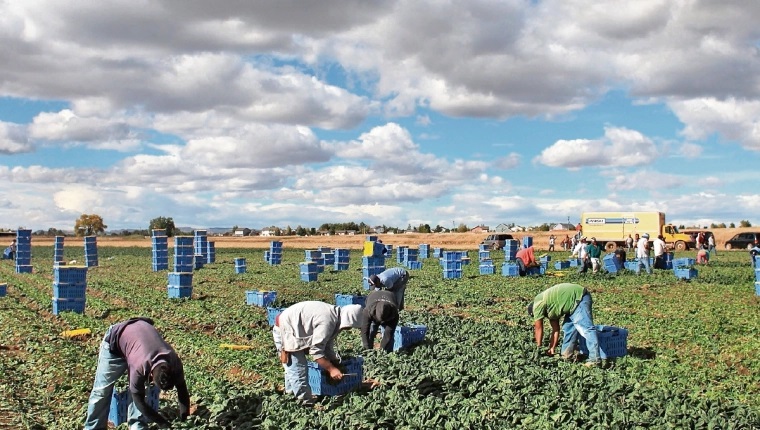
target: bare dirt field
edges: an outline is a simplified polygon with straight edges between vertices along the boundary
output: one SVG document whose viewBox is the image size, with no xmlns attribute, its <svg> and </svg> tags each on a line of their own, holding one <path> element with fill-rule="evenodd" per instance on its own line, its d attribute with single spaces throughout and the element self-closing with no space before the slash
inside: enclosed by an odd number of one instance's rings
<svg viewBox="0 0 760 430">
<path fill-rule="evenodd" d="M 210 236 L 209 240 L 214 242 L 216 248 L 268 248 L 272 240 L 282 241 L 284 246 L 301 249 L 315 248 L 319 246 L 338 248 L 360 249 L 363 245 L 364 235 L 352 236 L 316 236 L 244 237 Z M 426 234 L 414 233 L 412 234 L 379 234 L 379 238 L 383 243 L 397 246 L 416 246 L 421 243 L 426 243 L 434 247 L 439 247 L 453 249 L 477 249 L 478 245 L 488 234 L 484 233 L 458 233 Z M 549 236 L 553 234 L 557 238 L 556 247 L 559 251 L 559 243 L 567 234 L 572 235 L 574 231 L 563 231 L 539 232 L 535 231 L 512 233 L 514 237 L 518 240 L 525 236 L 532 236 L 536 249 L 548 249 Z M 105 236 L 98 238 L 98 244 L 105 246 L 125 247 L 136 246 L 151 247 L 151 241 L 150 237 L 130 237 L 126 238 Z M 725 242 L 739 232 L 748 231 L 760 231 L 760 228 L 728 228 L 710 230 L 715 234 L 717 246 L 719 250 L 723 249 Z M 53 244 L 53 237 L 39 237 L 35 236 L 32 242 L 37 245 L 48 244 Z M 66 238 L 69 243 L 80 239 Z M 170 239 L 169 244 L 173 244 Z"/>
</svg>

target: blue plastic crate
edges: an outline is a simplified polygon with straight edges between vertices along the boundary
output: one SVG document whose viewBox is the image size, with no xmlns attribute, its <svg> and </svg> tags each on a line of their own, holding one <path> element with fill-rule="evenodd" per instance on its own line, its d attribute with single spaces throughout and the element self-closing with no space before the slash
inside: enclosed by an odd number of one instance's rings
<svg viewBox="0 0 760 430">
<path fill-rule="evenodd" d="M 480 265 L 479 268 L 480 275 L 491 275 L 495 273 L 495 266 L 491 264 L 492 265 Z"/>
<path fill-rule="evenodd" d="M 526 275 L 538 276 L 539 275 L 544 275 L 546 270 L 544 266 L 536 266 L 532 267 L 526 268 Z"/>
<path fill-rule="evenodd" d="M 760 296 L 760 282 L 755 282 L 755 294 L 758 296 Z"/>
<path fill-rule="evenodd" d="M 345 376 L 338 382 L 333 382 L 326 371 L 319 366 L 316 362 L 308 362 L 308 377 L 311 390 L 314 395 L 333 396 L 345 394 L 360 387 L 363 380 L 363 357 L 354 357 L 356 358 L 346 359 L 341 362 L 341 367 L 345 367 L 344 373 L 353 376 Z"/>
<path fill-rule="evenodd" d="M 484 260 L 489 259 L 491 258 L 490 251 L 479 251 L 479 258 L 481 261 Z"/>
<path fill-rule="evenodd" d="M 756 281 L 760 281 L 760 269 L 755 269 L 755 271 Z"/>
<path fill-rule="evenodd" d="M 193 272 L 187 272 L 183 273 L 179 272 L 169 272 L 168 275 L 168 285 L 173 286 L 183 287 L 187 287 L 192 286 L 193 276 Z"/>
<path fill-rule="evenodd" d="M 164 229 L 152 229 L 152 237 L 156 238 L 161 237 L 167 237 L 166 230 Z"/>
<path fill-rule="evenodd" d="M 86 297 L 86 285 L 82 284 L 70 284 L 54 282 L 53 285 L 53 299 L 81 299 Z"/>
<path fill-rule="evenodd" d="M 406 263 L 406 267 L 411 270 L 420 270 L 422 267 L 422 262 L 418 261 L 407 261 Z"/>
<path fill-rule="evenodd" d="M 234 258 L 234 264 L 237 265 L 245 265 L 246 263 L 246 258 L 238 257 L 239 258 Z"/>
<path fill-rule="evenodd" d="M 172 286 L 167 286 L 168 294 L 168 298 L 188 298 L 192 296 L 192 286 Z"/>
<path fill-rule="evenodd" d="M 192 264 L 174 264 L 173 267 L 174 268 L 174 272 L 190 272 L 194 269 Z"/>
<path fill-rule="evenodd" d="M 245 265 L 236 265 L 234 269 L 234 270 L 236 274 L 241 274 L 246 273 L 247 269 L 247 266 Z"/>
<path fill-rule="evenodd" d="M 315 250 L 306 250 L 305 253 L 305 259 L 308 260 L 313 260 L 321 257 L 321 251 Z"/>
<path fill-rule="evenodd" d="M 261 307 L 267 307 L 271 304 L 276 300 L 277 293 L 274 291 L 246 291 L 246 305 L 253 305 Z"/>
<path fill-rule="evenodd" d="M 95 236 L 87 236 L 85 237 L 84 238 L 84 242 L 86 248 L 88 245 L 92 245 L 97 243 L 97 237 Z"/>
<path fill-rule="evenodd" d="M 323 253 L 323 254 L 325 265 L 330 265 L 334 264 L 335 260 L 335 257 L 333 253 L 331 252 L 327 252 L 329 253 Z"/>
<path fill-rule="evenodd" d="M 624 264 L 625 269 L 633 272 L 638 273 L 640 272 L 640 268 L 639 263 L 636 259 L 631 261 L 626 261 Z"/>
<path fill-rule="evenodd" d="M 58 315 L 62 312 L 67 312 L 67 311 L 79 313 L 81 314 L 84 313 L 86 302 L 85 298 L 71 299 L 55 299 L 55 297 L 52 301 L 52 311 L 54 315 Z"/>
<path fill-rule="evenodd" d="M 31 235 L 32 233 L 31 229 L 18 229 L 16 233 L 17 240 L 23 238 L 27 239 L 31 239 Z"/>
<path fill-rule="evenodd" d="M 279 241 L 271 241 L 270 244 L 270 249 L 273 250 L 281 250 L 282 248 L 283 242 Z"/>
<path fill-rule="evenodd" d="M 519 269 L 517 265 L 515 264 L 504 263 L 502 266 L 502 275 L 512 277 L 519 276 Z"/>
<path fill-rule="evenodd" d="M 551 256 L 549 255 L 542 255 L 539 257 L 539 261 L 547 263 L 551 261 Z"/>
<path fill-rule="evenodd" d="M 463 257 L 461 260 L 462 265 L 469 265 L 471 261 L 470 258 L 466 257 Z"/>
<path fill-rule="evenodd" d="M 53 281 L 56 282 L 71 284 L 80 284 L 85 285 L 86 283 L 87 268 L 80 266 L 55 266 L 54 271 Z"/>
<path fill-rule="evenodd" d="M 367 278 L 373 275 L 377 275 L 385 271 L 385 268 L 381 266 L 379 267 L 375 266 L 377 267 L 366 267 L 362 268 L 362 277 Z"/>
<path fill-rule="evenodd" d="M 333 265 L 333 270 L 338 271 L 344 271 L 349 269 L 349 263 L 347 263 L 335 262 Z"/>
<path fill-rule="evenodd" d="M 462 270 L 443 270 L 443 275 L 444 279 L 457 279 L 462 278 Z"/>
<path fill-rule="evenodd" d="M 349 305 L 358 304 L 362 306 L 365 306 L 367 296 L 357 295 L 335 294 L 335 304 L 338 306 L 345 306 Z"/>
<path fill-rule="evenodd" d="M 365 291 L 369 291 L 370 289 L 374 289 L 374 287 L 371 287 L 367 278 L 365 277 L 363 277 L 362 282 L 362 286 Z"/>
<path fill-rule="evenodd" d="M 128 409 L 133 400 L 128 390 L 118 392 L 114 389 L 112 396 L 109 412 L 108 421 L 117 426 L 128 421 Z M 151 385 L 146 391 L 146 398 L 145 398 L 147 405 L 155 411 L 158 411 L 159 407 L 159 398 L 160 390 L 157 386 Z"/>
<path fill-rule="evenodd" d="M 160 262 L 154 261 L 152 264 L 152 271 L 156 272 L 166 270 L 170 269 L 169 268 L 168 262 Z"/>
<path fill-rule="evenodd" d="M 276 317 L 286 309 L 287 308 L 281 307 L 266 307 L 267 310 L 268 322 L 270 326 L 274 326 Z"/>
<path fill-rule="evenodd" d="M 416 324 L 409 324 L 402 326 L 397 326 L 394 335 L 394 341 L 393 350 L 397 351 L 401 349 L 405 349 L 423 342 L 427 331 L 427 326 Z"/>
<path fill-rule="evenodd" d="M 527 248 L 531 246 L 533 246 L 533 238 L 529 236 L 527 236 L 522 238 L 522 244 L 523 248 Z"/>
<path fill-rule="evenodd" d="M 600 350 L 600 359 L 606 359 L 627 356 L 627 344 L 628 330 L 618 327 L 601 325 L 597 325 L 597 334 Z M 588 355 L 588 350 L 585 339 L 579 335 L 579 351 L 581 354 Z"/>
<path fill-rule="evenodd" d="M 451 262 L 461 260 L 461 256 L 459 252 L 455 251 L 444 251 L 441 258 L 445 261 L 447 262 Z"/>
<path fill-rule="evenodd" d="M 279 258 L 270 258 L 270 259 L 268 262 L 269 265 L 280 265 L 281 263 L 281 259 Z"/>
<path fill-rule="evenodd" d="M 754 267 L 756 268 L 760 268 L 760 258 L 756 258 L 754 263 L 755 265 Z"/>
<path fill-rule="evenodd" d="M 463 262 L 461 260 L 459 261 L 444 261 L 442 262 L 442 266 L 444 270 L 462 270 L 463 266 Z"/>
<path fill-rule="evenodd" d="M 689 267 L 694 266 L 696 261 L 692 258 L 679 258 L 673 260 L 673 268 Z"/>
<path fill-rule="evenodd" d="M 348 256 L 336 256 L 334 262 L 337 263 L 344 263 L 348 264 L 350 261 L 350 257 Z"/>
<path fill-rule="evenodd" d="M 433 248 L 433 252 L 432 257 L 435 258 L 442 258 L 444 252 L 442 248 Z"/>
<path fill-rule="evenodd" d="M 314 262 L 301 262 L 303 263 L 299 263 L 300 273 L 303 274 L 316 274 L 318 270 L 317 264 Z"/>
<path fill-rule="evenodd" d="M 350 249 L 340 248 L 336 248 L 335 251 L 336 257 L 340 258 L 341 257 L 349 257 L 350 255 Z"/>
<path fill-rule="evenodd" d="M 4 283 L 0 284 L 0 297 L 5 297 L 7 294 L 7 283 Z"/>
<path fill-rule="evenodd" d="M 205 257 L 204 259 L 203 255 L 196 255 L 194 261 L 194 268 L 196 269 L 200 269 L 204 267 L 205 263 Z"/>
<path fill-rule="evenodd" d="M 317 281 L 318 273 L 314 272 L 316 273 L 301 273 L 300 276 L 301 281 L 306 282 L 315 282 Z"/>
<path fill-rule="evenodd" d="M 557 270 L 561 270 L 566 269 L 570 267 L 570 262 L 568 261 L 557 261 L 556 263 L 555 261 L 554 268 Z"/>
<path fill-rule="evenodd" d="M 615 254 L 608 254 L 603 257 L 603 265 L 606 270 L 611 273 L 616 273 L 622 269 L 622 263 L 619 259 Z"/>
<path fill-rule="evenodd" d="M 18 263 L 15 267 L 17 273 L 22 274 L 20 273 L 28 274 L 33 272 L 33 266 L 31 265 L 18 265 Z"/>
<path fill-rule="evenodd" d="M 192 247 L 194 243 L 194 237 L 192 236 L 175 236 L 174 239 L 175 247 Z"/>
<path fill-rule="evenodd" d="M 384 267 L 385 265 L 385 259 L 382 257 L 368 257 L 364 256 L 366 257 L 362 257 L 362 267 L 376 267 L 380 266 Z"/>
<path fill-rule="evenodd" d="M 367 235 L 365 239 L 365 241 L 377 242 L 378 238 L 378 236 L 374 235 Z"/>
<path fill-rule="evenodd" d="M 169 253 L 168 255 L 168 250 L 153 250 L 151 254 L 152 258 L 156 259 L 157 258 L 162 260 L 166 259 L 168 262 Z"/>
<path fill-rule="evenodd" d="M 693 279 L 697 277 L 698 273 L 697 269 L 680 267 L 675 267 L 673 270 L 676 277 L 682 279 L 688 280 Z"/>
</svg>

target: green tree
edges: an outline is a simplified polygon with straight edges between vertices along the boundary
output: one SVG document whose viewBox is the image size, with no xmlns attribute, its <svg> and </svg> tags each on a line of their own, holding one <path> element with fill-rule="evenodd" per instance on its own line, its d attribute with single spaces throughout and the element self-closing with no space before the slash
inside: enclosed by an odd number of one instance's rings
<svg viewBox="0 0 760 430">
<path fill-rule="evenodd" d="M 726 224 L 724 223 L 719 223 L 717 226 L 717 228 L 726 228 Z"/>
<path fill-rule="evenodd" d="M 96 214 L 83 214 L 76 220 L 74 229 L 77 236 L 86 236 L 95 235 L 99 233 L 104 233 L 107 227 L 104 223 L 102 217 Z"/>
<path fill-rule="evenodd" d="M 295 231 L 295 234 L 298 236 L 306 236 L 307 232 L 305 228 L 304 228 L 300 225 L 298 225 Z"/>
<path fill-rule="evenodd" d="M 162 229 L 166 230 L 166 235 L 169 237 L 174 237 L 176 228 L 172 217 L 165 217 L 161 216 L 153 219 L 150 221 L 148 230 L 151 232 L 155 229 Z"/>
<path fill-rule="evenodd" d="M 729 228 L 735 228 L 735 225 L 732 221 L 729 225 Z"/>
<path fill-rule="evenodd" d="M 746 220 L 741 220 L 740 223 L 740 227 L 752 227 L 750 221 Z"/>
<path fill-rule="evenodd" d="M 456 230 L 456 232 L 461 233 L 468 232 L 469 230 L 469 229 L 466 224 L 462 223 L 460 223 Z"/>
<path fill-rule="evenodd" d="M 293 235 L 293 230 L 290 225 L 288 225 L 285 230 L 285 233 L 283 233 L 287 236 L 289 236 Z"/>
</svg>

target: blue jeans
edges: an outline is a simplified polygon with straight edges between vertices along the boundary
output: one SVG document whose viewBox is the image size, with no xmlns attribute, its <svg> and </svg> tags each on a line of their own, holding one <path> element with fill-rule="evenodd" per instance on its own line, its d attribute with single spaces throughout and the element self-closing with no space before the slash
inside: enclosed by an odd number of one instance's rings
<svg viewBox="0 0 760 430">
<path fill-rule="evenodd" d="M 561 353 L 566 356 L 572 354 L 576 347 L 579 335 L 584 337 L 589 352 L 587 361 L 592 362 L 596 362 L 600 360 L 598 337 L 596 327 L 593 322 L 592 309 L 592 297 L 587 291 L 583 296 L 573 313 L 564 318 L 562 330 L 564 334 Z"/>
<path fill-rule="evenodd" d="M 106 340 L 111 332 L 112 326 L 108 328 L 100 347 L 97 368 L 93 388 L 90 394 L 84 430 L 97 430 L 106 429 L 108 425 L 108 417 L 115 383 L 128 369 L 126 359 L 112 354 L 109 349 L 109 344 Z M 148 429 L 147 421 L 132 401 L 128 408 L 128 425 L 130 430 L 144 430 Z"/>
<path fill-rule="evenodd" d="M 708 247 L 708 255 L 714 252 L 714 253 L 717 257 L 717 249 L 715 245 L 712 245 Z"/>
<path fill-rule="evenodd" d="M 647 274 L 652 274 L 652 266 L 651 268 L 649 257 L 644 257 L 646 258 L 638 258 L 639 270 L 640 274 L 641 272 L 642 267 L 646 269 Z"/>
<path fill-rule="evenodd" d="M 285 393 L 292 393 L 298 399 L 308 403 L 313 402 L 314 398 L 309 384 L 306 351 L 290 352 L 288 363 L 283 363 L 285 382 Z M 278 361 L 279 359 L 279 353 L 282 348 L 282 342 L 279 327 L 275 326 L 272 331 L 274 342 L 278 352 Z"/>
</svg>

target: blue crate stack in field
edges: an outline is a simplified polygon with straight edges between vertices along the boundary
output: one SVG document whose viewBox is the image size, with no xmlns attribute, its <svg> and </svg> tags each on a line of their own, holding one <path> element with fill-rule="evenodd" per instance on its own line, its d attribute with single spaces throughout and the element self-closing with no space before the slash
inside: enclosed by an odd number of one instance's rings
<svg viewBox="0 0 760 430">
<path fill-rule="evenodd" d="M 84 239 L 84 243 L 85 265 L 88 267 L 97 267 L 99 264 L 98 258 L 97 237 L 95 236 L 85 236 Z"/>
<path fill-rule="evenodd" d="M 3 297 L 5 297 L 7 294 L 7 283 L 0 283 L 0 298 Z"/>
<path fill-rule="evenodd" d="M 463 251 L 459 251 L 461 255 L 462 264 L 464 265 L 468 265 L 470 264 L 471 260 L 469 256 L 469 251 L 465 250 Z"/>
<path fill-rule="evenodd" d="M 207 246 L 206 263 L 209 264 L 215 263 L 215 242 L 211 241 L 207 241 Z"/>
<path fill-rule="evenodd" d="M 32 256 L 31 251 L 31 240 L 32 238 L 30 229 L 19 229 L 16 233 L 16 250 L 14 258 L 15 260 L 15 269 L 16 273 L 32 273 L 32 265 L 31 260 Z"/>
<path fill-rule="evenodd" d="M 388 259 L 393 258 L 393 245 L 387 244 L 389 245 L 384 245 L 385 249 L 385 258 Z"/>
<path fill-rule="evenodd" d="M 300 279 L 305 282 L 316 282 L 318 278 L 318 266 L 316 262 L 312 261 L 307 261 L 299 263 L 300 275 Z"/>
<path fill-rule="evenodd" d="M 168 282 L 167 289 L 169 298 L 190 298 L 192 295 L 192 290 L 193 272 L 168 272 Z"/>
<path fill-rule="evenodd" d="M 270 241 L 270 246 L 269 250 L 265 252 L 265 260 L 268 264 L 273 265 L 280 265 L 282 262 L 282 256 L 283 242 L 279 241 Z"/>
<path fill-rule="evenodd" d="M 529 236 L 526 236 L 522 238 L 522 246 L 523 248 L 527 248 L 531 246 L 533 246 L 533 237 Z"/>
<path fill-rule="evenodd" d="M 114 390 L 112 395 L 109 412 L 108 421 L 114 424 L 114 426 L 118 426 L 123 423 L 127 423 L 129 416 L 128 410 L 130 405 L 132 404 L 132 397 L 128 390 L 118 391 Z M 145 401 L 148 406 L 155 411 L 159 411 L 159 400 L 160 390 L 156 385 L 151 385 L 146 391 Z"/>
<path fill-rule="evenodd" d="M 332 249 L 333 248 L 323 246 L 319 246 L 318 249 L 322 254 L 323 259 L 324 257 L 324 265 L 325 267 L 330 266 L 334 266 L 335 262 L 335 254 Z"/>
<path fill-rule="evenodd" d="M 623 269 L 623 264 L 617 256 L 617 255 L 611 253 L 605 255 L 602 260 L 603 266 L 606 271 L 610 273 L 617 273 Z"/>
<path fill-rule="evenodd" d="M 397 249 L 396 262 L 402 264 L 404 263 L 404 254 L 405 250 L 409 247 L 402 245 L 401 245 L 397 247 Z"/>
<path fill-rule="evenodd" d="M 307 362 L 308 370 L 308 379 L 311 390 L 314 395 L 329 396 L 333 396 L 342 395 L 357 389 L 361 386 L 363 379 L 363 357 L 357 357 L 345 359 L 341 361 L 341 366 L 345 368 L 343 379 L 336 383 L 332 381 L 328 373 L 315 362 L 311 361 Z"/>
<path fill-rule="evenodd" d="M 173 268 L 175 272 L 192 272 L 194 265 L 194 244 L 193 246 L 194 237 L 190 236 L 175 236 Z"/>
<path fill-rule="evenodd" d="M 86 289 L 87 283 L 86 278 L 88 267 L 80 266 L 62 266 L 54 266 L 53 275 L 53 295 L 52 304 L 53 314 L 58 315 L 62 312 L 69 311 L 82 314 L 85 310 L 86 300 Z"/>
<path fill-rule="evenodd" d="M 246 291 L 246 304 L 255 306 L 264 307 L 268 307 L 275 302 L 277 295 L 276 291 Z"/>
<path fill-rule="evenodd" d="M 350 250 L 343 248 L 337 248 L 334 250 L 335 260 L 333 265 L 334 271 L 343 271 L 348 270 L 350 261 Z"/>
<path fill-rule="evenodd" d="M 515 277 L 519 276 L 519 269 L 517 265 L 514 261 L 505 261 L 502 265 L 501 270 L 502 276 L 511 277 Z"/>
<path fill-rule="evenodd" d="M 627 342 L 628 332 L 625 328 L 602 325 L 597 325 L 597 335 L 600 351 L 600 358 L 604 360 L 612 358 L 627 356 Z M 579 352 L 584 355 L 588 355 L 588 350 L 585 339 L 579 335 Z"/>
<path fill-rule="evenodd" d="M 54 248 L 53 263 L 64 263 L 64 236 L 56 236 L 54 240 Z"/>
<path fill-rule="evenodd" d="M 672 252 L 665 252 L 663 255 L 664 262 L 664 266 L 663 269 L 668 270 L 672 270 L 673 268 L 674 253 Z"/>
<path fill-rule="evenodd" d="M 480 275 L 491 275 L 495 273 L 495 265 L 494 265 L 492 260 L 488 259 L 490 260 L 485 260 L 480 262 L 479 267 L 479 271 Z"/>
<path fill-rule="evenodd" d="M 241 274 L 246 273 L 247 269 L 246 260 L 247 259 L 240 257 L 234 259 L 234 269 L 236 274 Z"/>
<path fill-rule="evenodd" d="M 202 263 L 206 263 L 205 262 L 207 258 L 208 244 L 207 230 L 195 230 L 194 235 L 194 245 L 195 249 L 194 252 L 196 256 L 200 255 Z"/>
<path fill-rule="evenodd" d="M 418 258 L 421 259 L 426 259 L 430 258 L 430 245 L 428 244 L 421 244 L 419 245 L 419 249 Z"/>
<path fill-rule="evenodd" d="M 435 248 L 433 248 L 432 257 L 433 258 L 439 259 L 442 258 L 443 250 L 443 248 L 437 247 Z"/>
<path fill-rule="evenodd" d="M 152 232 L 152 270 L 155 272 L 169 269 L 169 262 L 168 239 L 165 229 L 154 229 Z"/>
<path fill-rule="evenodd" d="M 514 261 L 516 258 L 516 252 L 520 249 L 520 245 L 518 241 L 513 239 L 505 240 L 505 244 L 503 249 L 505 254 L 505 261 Z"/>
<path fill-rule="evenodd" d="M 365 305 L 367 296 L 359 295 L 339 294 L 335 293 L 335 305 L 341 307 L 349 305 L 358 304 L 364 307 Z"/>
<path fill-rule="evenodd" d="M 403 251 L 402 260 L 402 264 L 409 269 L 413 269 L 417 270 L 421 268 L 421 263 L 418 258 L 419 256 L 419 250 L 414 248 L 408 247 L 404 247 Z"/>
<path fill-rule="evenodd" d="M 375 240 L 366 240 L 363 245 L 363 256 L 372 257 L 384 257 L 385 245 L 377 241 L 376 236 L 367 236 L 368 239 L 375 238 Z"/>
<path fill-rule="evenodd" d="M 689 280 L 693 279 L 697 277 L 698 273 L 697 269 L 693 267 L 695 263 L 695 260 L 691 258 L 680 258 L 673 260 L 673 271 L 676 278 L 685 280 Z"/>
<path fill-rule="evenodd" d="M 324 262 L 324 258 L 321 251 L 317 250 L 305 250 L 305 262 L 312 262 L 316 264 L 317 269 L 317 273 L 323 273 L 325 264 Z"/>
<path fill-rule="evenodd" d="M 386 268 L 385 263 L 385 258 L 382 255 L 378 256 L 362 256 L 362 281 L 364 290 L 370 290 L 369 277 L 373 275 L 378 275 L 383 272 Z"/>
<path fill-rule="evenodd" d="M 444 251 L 440 260 L 443 270 L 443 279 L 458 279 L 462 277 L 463 270 L 462 255 L 461 251 Z"/>
</svg>

